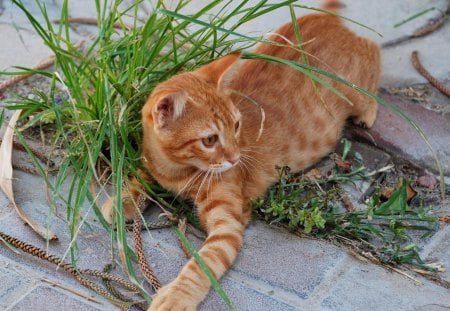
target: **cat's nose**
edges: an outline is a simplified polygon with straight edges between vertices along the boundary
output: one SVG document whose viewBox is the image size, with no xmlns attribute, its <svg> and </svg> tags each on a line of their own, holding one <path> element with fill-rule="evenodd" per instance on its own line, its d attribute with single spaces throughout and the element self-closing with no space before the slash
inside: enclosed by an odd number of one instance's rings
<svg viewBox="0 0 450 311">
<path fill-rule="evenodd" d="M 229 163 L 230 162 L 233 166 L 234 165 L 240 160 L 240 155 L 241 154 L 237 153 L 233 155 L 232 155 L 227 159 Z"/>
</svg>

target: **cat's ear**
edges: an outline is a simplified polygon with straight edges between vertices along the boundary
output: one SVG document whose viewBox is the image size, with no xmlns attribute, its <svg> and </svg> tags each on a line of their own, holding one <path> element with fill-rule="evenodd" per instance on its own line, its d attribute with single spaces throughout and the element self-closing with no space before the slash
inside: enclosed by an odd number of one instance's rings
<svg viewBox="0 0 450 311">
<path fill-rule="evenodd" d="M 237 68 L 237 63 L 240 58 L 240 53 L 233 53 L 235 54 L 230 54 L 212 62 L 204 66 L 197 70 L 197 73 L 217 85 L 218 89 L 225 89 L 232 78 Z"/>
<path fill-rule="evenodd" d="M 152 118 L 154 122 L 154 126 L 158 128 L 162 128 L 166 127 L 179 118 L 183 113 L 186 104 L 187 98 L 185 92 L 176 92 L 161 97 L 153 106 L 151 112 Z"/>
</svg>

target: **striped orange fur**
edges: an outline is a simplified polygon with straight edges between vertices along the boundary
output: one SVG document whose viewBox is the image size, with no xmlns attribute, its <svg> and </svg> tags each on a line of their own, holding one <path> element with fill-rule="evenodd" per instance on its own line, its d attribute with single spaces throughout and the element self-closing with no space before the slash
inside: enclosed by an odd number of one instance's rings
<svg viewBox="0 0 450 311">
<path fill-rule="evenodd" d="M 259 60 L 249 60 L 238 63 L 239 55 L 228 55 L 192 72 L 181 73 L 158 85 L 153 91 L 142 110 L 144 164 L 155 179 L 164 187 L 195 202 L 201 223 L 209 235 L 198 252 L 217 279 L 231 266 L 241 248 L 244 230 L 251 216 L 251 200 L 264 194 L 268 187 L 277 180 L 276 166 L 290 166 L 294 172 L 309 167 L 333 149 L 347 119 L 351 118 L 355 123 L 370 127 L 376 118 L 377 103 L 350 88 L 325 77 L 321 77 L 345 95 L 353 104 L 346 102 L 321 85 L 314 85 L 309 78 L 287 66 Z M 297 19 L 310 65 L 329 71 L 372 92 L 376 92 L 380 70 L 379 49 L 373 42 L 357 36 L 346 28 L 337 16 L 321 13 L 308 15 Z M 186 265 L 175 280 L 160 289 L 149 310 L 195 310 L 210 288 L 210 283 L 193 258 Z M 285 24 L 271 39 L 277 45 L 261 44 L 254 52 L 302 62 L 292 24 Z M 105 217 L 110 220 L 112 204 L 108 203 L 103 210 Z M 133 215 L 133 206 L 125 201 L 126 215 Z M 328 1 L 325 7 L 335 9 L 337 1 Z M 266 119 L 262 122 L 262 109 Z M 288 45 L 294 42 L 296 49 Z M 132 196 L 138 192 L 132 189 Z"/>
</svg>

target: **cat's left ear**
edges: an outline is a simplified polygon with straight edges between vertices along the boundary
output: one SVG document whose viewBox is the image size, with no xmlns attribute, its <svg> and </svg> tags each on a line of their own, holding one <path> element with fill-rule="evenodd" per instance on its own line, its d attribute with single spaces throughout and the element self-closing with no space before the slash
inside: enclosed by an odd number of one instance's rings
<svg viewBox="0 0 450 311">
<path fill-rule="evenodd" d="M 186 94 L 183 92 L 174 92 L 163 96 L 158 99 L 151 109 L 151 114 L 154 124 L 155 128 L 164 128 L 168 126 L 178 119 L 182 115 L 185 108 L 186 100 Z"/>
<path fill-rule="evenodd" d="M 230 54 L 212 62 L 204 66 L 197 70 L 197 73 L 217 85 L 218 89 L 225 89 L 228 85 L 232 78 L 235 72 L 238 67 L 237 64 L 240 57 L 240 53 L 233 53 L 235 54 Z"/>
</svg>

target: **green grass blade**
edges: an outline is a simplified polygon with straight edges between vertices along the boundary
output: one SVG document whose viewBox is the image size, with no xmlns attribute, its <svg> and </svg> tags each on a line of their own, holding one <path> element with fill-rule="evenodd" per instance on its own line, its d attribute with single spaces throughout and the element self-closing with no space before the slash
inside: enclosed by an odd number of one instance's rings
<svg viewBox="0 0 450 311">
<path fill-rule="evenodd" d="M 336 13 L 332 11 L 322 9 L 309 6 L 301 5 L 294 5 L 295 7 L 302 8 L 315 11 L 329 14 L 337 16 L 342 19 L 346 20 L 357 25 L 361 27 L 369 30 L 377 34 L 378 36 L 383 37 L 383 35 L 372 28 L 366 25 L 354 20 L 341 15 Z"/>
<path fill-rule="evenodd" d="M 3 126 L 3 124 L 5 120 L 5 111 L 3 108 L 0 114 L 0 128 L 4 127 Z"/>
<path fill-rule="evenodd" d="M 332 91 L 338 96 L 349 104 L 353 105 L 347 97 L 329 83 L 322 79 L 312 73 L 314 71 L 309 68 L 315 68 L 306 64 L 302 64 L 294 61 L 284 59 L 269 55 L 252 53 L 243 53 L 241 57 L 243 59 L 256 59 L 269 61 L 279 63 L 286 65 L 303 73 L 308 76 L 312 80 L 321 84 Z"/>
<path fill-rule="evenodd" d="M 259 39 L 255 37 L 251 37 L 232 31 L 229 30 L 225 28 L 217 26 L 211 23 L 205 22 L 192 17 L 175 12 L 163 9 L 159 9 L 159 13 L 172 17 L 184 20 L 189 22 L 193 24 L 195 24 L 206 27 L 206 28 L 213 29 L 216 31 L 218 31 L 241 38 L 245 39 L 249 41 L 259 41 Z"/>
<path fill-rule="evenodd" d="M 219 294 L 222 299 L 226 304 L 230 310 L 236 310 L 232 303 L 225 292 L 221 287 L 218 281 L 217 281 L 208 267 L 201 257 L 190 242 L 187 239 L 181 231 L 177 227 L 176 231 L 177 235 L 181 240 L 188 250 L 196 260 L 200 267 L 207 277 L 215 291 Z"/>
<path fill-rule="evenodd" d="M 435 6 L 430 8 L 426 9 L 409 17 L 399 22 L 394 25 L 394 28 L 397 28 L 419 17 L 431 11 L 436 10 Z"/>
</svg>

